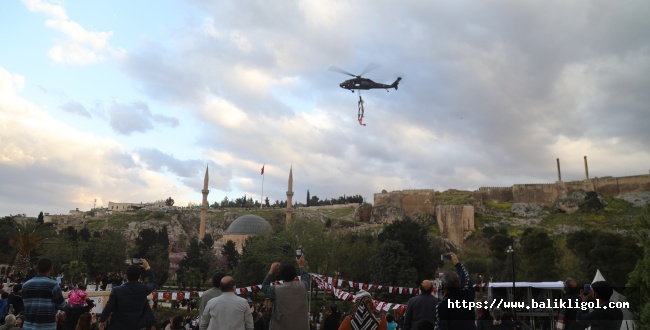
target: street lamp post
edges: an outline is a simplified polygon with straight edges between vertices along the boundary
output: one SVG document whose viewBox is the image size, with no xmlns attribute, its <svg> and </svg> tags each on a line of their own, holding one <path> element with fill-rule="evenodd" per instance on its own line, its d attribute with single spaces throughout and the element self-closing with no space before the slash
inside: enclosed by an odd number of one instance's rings
<svg viewBox="0 0 650 330">
<path fill-rule="evenodd" d="M 514 245 L 514 237 L 512 237 L 512 245 L 509 246 L 507 252 L 511 254 L 512 266 L 512 291 L 511 298 L 513 303 L 515 299 L 515 286 L 516 288 L 515 281 L 515 252 L 513 247 Z M 516 311 L 514 307 L 513 310 L 513 316 L 516 321 Z"/>
</svg>

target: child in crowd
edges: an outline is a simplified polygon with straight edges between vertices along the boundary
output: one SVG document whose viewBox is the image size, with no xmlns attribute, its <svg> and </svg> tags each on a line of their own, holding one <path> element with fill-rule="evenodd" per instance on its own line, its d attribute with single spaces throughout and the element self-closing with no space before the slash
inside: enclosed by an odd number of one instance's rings
<svg viewBox="0 0 650 330">
<path fill-rule="evenodd" d="M 77 289 L 71 291 L 68 296 L 68 304 L 72 306 L 86 305 L 86 300 L 87 294 L 85 291 L 87 287 L 86 286 L 86 285 L 81 282 L 77 284 Z"/>
</svg>

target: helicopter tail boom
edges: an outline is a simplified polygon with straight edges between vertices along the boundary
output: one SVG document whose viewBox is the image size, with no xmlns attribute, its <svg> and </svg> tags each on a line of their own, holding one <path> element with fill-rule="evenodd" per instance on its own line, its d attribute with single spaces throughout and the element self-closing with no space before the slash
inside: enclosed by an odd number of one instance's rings
<svg viewBox="0 0 650 330">
<path fill-rule="evenodd" d="M 390 86 L 390 88 L 395 88 L 396 90 L 398 89 L 398 85 L 402 78 L 400 77 L 398 77 Z"/>
</svg>

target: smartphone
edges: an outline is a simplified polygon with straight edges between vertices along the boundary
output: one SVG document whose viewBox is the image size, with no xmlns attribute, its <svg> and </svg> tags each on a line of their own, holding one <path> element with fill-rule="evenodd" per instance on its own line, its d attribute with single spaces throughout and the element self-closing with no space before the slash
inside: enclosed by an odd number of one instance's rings
<svg viewBox="0 0 650 330">
<path fill-rule="evenodd" d="M 441 256 L 441 260 L 451 260 L 452 258 L 451 259 L 451 254 L 444 254 L 442 255 Z"/>
<path fill-rule="evenodd" d="M 584 294 L 589 294 L 590 292 L 591 287 L 590 284 L 584 284 L 583 289 Z"/>
<path fill-rule="evenodd" d="M 299 259 L 301 258 L 302 254 L 302 250 L 303 249 L 300 248 L 296 249 L 296 258 Z"/>
<path fill-rule="evenodd" d="M 142 264 L 142 262 L 141 258 L 132 258 L 132 263 L 133 265 L 137 265 Z"/>
</svg>

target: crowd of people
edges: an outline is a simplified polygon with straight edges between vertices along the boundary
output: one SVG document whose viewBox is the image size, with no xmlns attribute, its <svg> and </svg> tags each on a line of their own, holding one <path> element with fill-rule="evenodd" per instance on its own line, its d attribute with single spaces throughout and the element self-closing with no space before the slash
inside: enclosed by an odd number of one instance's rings
<svg viewBox="0 0 650 330">
<path fill-rule="evenodd" d="M 149 297 L 157 287 L 156 277 L 147 261 L 129 266 L 124 273 L 126 281 L 113 286 L 101 314 L 90 313 L 95 304 L 88 296 L 85 285 L 80 283 L 68 293 L 68 300 L 64 299 L 61 281 L 62 273 L 52 279 L 53 262 L 46 258 L 39 260 L 35 267 L 36 276 L 23 283 L 15 283 L 8 294 L 3 287 L 0 294 L 0 330 L 28 329 L 77 330 L 152 330 L 156 329 L 175 330 L 206 330 L 229 329 L 256 330 L 343 330 L 362 329 L 391 330 L 398 329 L 411 330 L 446 329 L 477 330 L 517 330 L 521 325 L 510 310 L 484 309 L 476 311 L 472 308 L 460 307 L 475 302 L 475 292 L 468 271 L 455 254 L 450 252 L 449 259 L 456 270 L 444 272 L 441 278 L 443 297 L 439 298 L 433 294 L 434 284 L 428 280 L 421 281 L 419 295 L 408 300 L 403 314 L 395 315 L 376 309 L 371 293 L 361 290 L 355 294 L 353 307 L 344 314 L 335 303 L 325 315 L 309 310 L 308 295 L 310 276 L 305 267 L 305 253 L 296 258 L 296 265 L 273 262 L 262 282 L 261 290 L 265 296 L 264 300 L 256 303 L 236 294 L 236 279 L 221 272 L 212 277 L 212 288 L 204 292 L 198 304 L 199 315 L 195 318 L 185 315 L 171 316 L 159 329 Z M 585 310 L 578 308 L 561 308 L 558 314 L 556 328 L 560 330 L 583 330 L 590 326 L 592 330 L 619 330 L 623 319 L 622 311 L 616 308 Z M 613 291 L 612 285 L 604 281 L 593 283 L 588 293 L 582 290 L 574 279 L 567 279 L 564 284 L 564 301 L 596 301 L 602 306 L 608 303 Z"/>
</svg>

